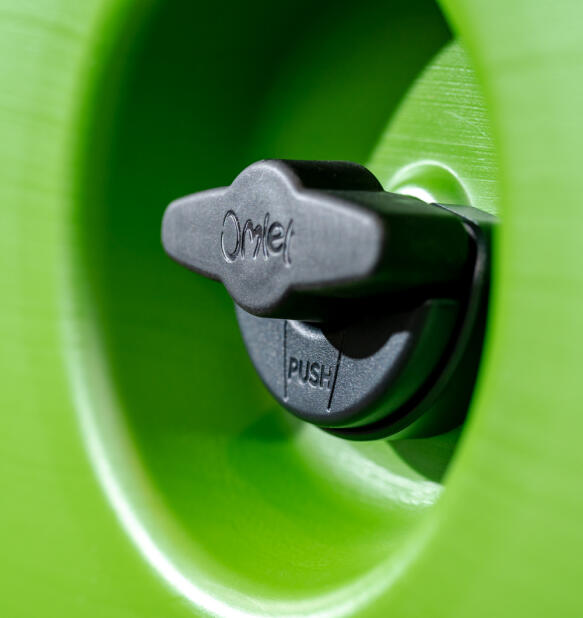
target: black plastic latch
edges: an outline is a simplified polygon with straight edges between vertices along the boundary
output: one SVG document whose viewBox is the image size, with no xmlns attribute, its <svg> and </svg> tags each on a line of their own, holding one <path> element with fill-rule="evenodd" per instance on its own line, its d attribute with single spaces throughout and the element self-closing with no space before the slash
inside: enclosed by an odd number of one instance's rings
<svg viewBox="0 0 583 618">
<path fill-rule="evenodd" d="M 415 198 L 386 192 L 367 169 L 355 163 L 269 160 L 248 166 L 229 187 L 208 190 L 172 202 L 164 214 L 161 239 L 168 255 L 188 268 L 223 283 L 237 305 L 240 326 L 251 357 L 263 381 L 278 400 L 298 416 L 345 437 L 361 439 L 393 434 L 423 435 L 449 429 L 463 418 L 473 383 L 481 346 L 488 282 L 490 229 L 495 219 L 472 208 L 427 204 Z"/>
</svg>

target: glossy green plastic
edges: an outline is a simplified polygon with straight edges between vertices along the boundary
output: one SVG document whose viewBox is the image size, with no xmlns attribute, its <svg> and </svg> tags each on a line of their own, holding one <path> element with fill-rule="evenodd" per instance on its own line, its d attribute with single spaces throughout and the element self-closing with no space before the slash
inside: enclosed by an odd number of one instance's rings
<svg viewBox="0 0 583 618">
<path fill-rule="evenodd" d="M 86 0 L 0 1 L 0 208 L 3 302 L 0 310 L 2 387 L 1 404 L 0 614 L 4 616 L 357 616 L 492 617 L 579 616 L 583 610 L 580 594 L 583 504 L 578 473 L 583 465 L 579 350 L 583 343 L 583 283 L 581 276 L 583 125 L 583 42 L 576 27 L 583 17 L 583 5 L 571 1 L 446 0 L 442 10 L 459 41 L 454 43 L 438 8 L 426 1 L 335 3 L 334 9 L 307 2 L 199 4 L 178 1 Z M 159 220 L 166 204 L 177 195 L 227 183 L 245 164 L 263 157 L 350 159 L 368 163 L 388 189 L 479 207 L 501 215 L 504 224 L 495 245 L 493 298 L 484 361 L 470 415 L 462 431 L 428 440 L 351 444 L 294 420 L 267 395 L 244 352 L 230 301 L 222 289 L 174 266 L 159 247 Z"/>
</svg>

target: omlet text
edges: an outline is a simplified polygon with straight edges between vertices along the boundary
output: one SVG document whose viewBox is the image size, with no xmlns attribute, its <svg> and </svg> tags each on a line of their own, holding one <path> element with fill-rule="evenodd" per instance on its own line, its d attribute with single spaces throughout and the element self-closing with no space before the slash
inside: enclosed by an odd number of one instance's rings
<svg viewBox="0 0 583 618">
<path fill-rule="evenodd" d="M 289 266 L 291 262 L 290 249 L 290 242 L 293 235 L 293 219 L 285 226 L 277 220 L 270 223 L 270 213 L 265 214 L 263 224 L 254 224 L 251 219 L 247 219 L 242 227 L 237 214 L 231 209 L 224 215 L 221 237 L 221 248 L 224 259 L 231 264 L 239 258 L 243 260 L 250 257 L 255 259 L 261 254 L 266 261 L 273 256 L 281 255 L 285 264 Z"/>
</svg>

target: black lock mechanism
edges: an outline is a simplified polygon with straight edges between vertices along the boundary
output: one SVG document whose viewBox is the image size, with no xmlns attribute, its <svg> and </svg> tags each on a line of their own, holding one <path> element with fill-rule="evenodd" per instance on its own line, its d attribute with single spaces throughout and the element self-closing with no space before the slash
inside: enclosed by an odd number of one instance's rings
<svg viewBox="0 0 583 618">
<path fill-rule="evenodd" d="M 278 401 L 297 416 L 340 436 L 352 439 L 426 436 L 450 430 L 463 421 L 473 388 L 481 352 L 488 295 L 490 239 L 495 218 L 473 207 L 429 204 L 412 197 L 385 192 L 373 174 L 364 167 L 350 162 L 265 160 L 252 165 L 239 174 L 231 186 L 201 192 L 171 202 L 163 217 L 162 242 L 169 256 L 188 268 L 223 283 L 235 302 L 239 323 L 248 352 L 264 383 Z"/>
</svg>

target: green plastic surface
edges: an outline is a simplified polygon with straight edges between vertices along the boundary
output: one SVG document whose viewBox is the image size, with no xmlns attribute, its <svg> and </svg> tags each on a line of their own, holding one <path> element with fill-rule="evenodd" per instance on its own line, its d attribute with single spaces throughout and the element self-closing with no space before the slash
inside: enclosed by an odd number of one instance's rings
<svg viewBox="0 0 583 618">
<path fill-rule="evenodd" d="M 86 0 L 1 1 L 0 6 L 0 224 L 4 234 L 0 249 L 4 296 L 0 312 L 2 385 L 0 546 L 2 550 L 0 614 L 7 616 L 150 616 L 235 615 L 489 617 L 578 616 L 583 608 L 580 597 L 583 497 L 579 489 L 581 384 L 578 358 L 583 336 L 583 284 L 580 273 L 582 161 L 583 41 L 574 27 L 583 18 L 583 5 L 573 2 L 447 1 L 444 8 L 471 59 L 454 43 L 430 61 L 450 36 L 436 8 L 427 2 L 337 3 L 333 11 L 310 3 L 230 3 L 217 7 L 176 1 Z M 274 405 L 254 374 L 238 333 L 226 293 L 170 263 L 159 246 L 159 220 L 166 203 L 177 195 L 229 182 L 246 163 L 261 157 L 347 158 L 365 162 L 398 103 L 402 102 L 371 157 L 371 167 L 388 188 L 501 212 L 504 224 L 496 243 L 493 306 L 477 398 L 463 432 L 431 440 L 350 444 L 295 421 Z M 427 62 L 431 64 L 404 100 L 400 99 Z"/>
</svg>

